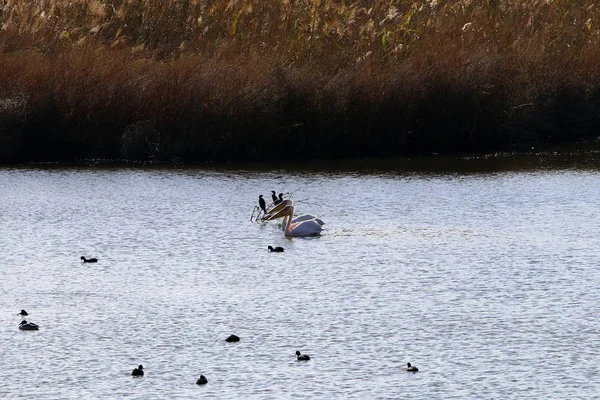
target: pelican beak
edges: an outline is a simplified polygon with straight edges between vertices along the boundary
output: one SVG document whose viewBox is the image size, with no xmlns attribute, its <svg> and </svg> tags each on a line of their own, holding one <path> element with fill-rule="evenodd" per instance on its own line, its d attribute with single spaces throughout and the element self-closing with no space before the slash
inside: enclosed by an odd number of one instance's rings
<svg viewBox="0 0 600 400">
<path fill-rule="evenodd" d="M 284 217 L 288 214 L 286 213 L 285 213 L 283 209 L 285 207 L 281 207 L 277 212 L 273 213 L 275 210 L 275 209 L 269 213 L 269 215 L 265 217 L 265 220 L 271 220 Z"/>
<path fill-rule="evenodd" d="M 269 210 L 269 215 L 274 215 L 274 214 L 279 212 L 279 211 L 283 210 L 283 209 L 287 204 L 282 203 L 272 208 L 274 209 Z"/>
<path fill-rule="evenodd" d="M 269 220 L 273 218 L 279 218 L 274 215 L 278 213 L 282 210 L 287 206 L 291 206 L 294 203 L 290 200 L 288 199 L 283 201 L 283 202 L 269 210 L 267 215 L 262 219 L 264 221 Z"/>
</svg>

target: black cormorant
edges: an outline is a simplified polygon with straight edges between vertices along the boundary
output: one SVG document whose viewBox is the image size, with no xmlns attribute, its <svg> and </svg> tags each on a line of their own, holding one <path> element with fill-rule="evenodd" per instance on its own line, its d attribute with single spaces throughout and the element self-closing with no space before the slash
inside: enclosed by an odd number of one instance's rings
<svg viewBox="0 0 600 400">
<path fill-rule="evenodd" d="M 266 215 L 267 212 L 266 207 L 266 203 L 264 199 L 263 200 L 263 195 L 260 195 L 259 198 L 259 205 L 262 210 Z"/>
</svg>

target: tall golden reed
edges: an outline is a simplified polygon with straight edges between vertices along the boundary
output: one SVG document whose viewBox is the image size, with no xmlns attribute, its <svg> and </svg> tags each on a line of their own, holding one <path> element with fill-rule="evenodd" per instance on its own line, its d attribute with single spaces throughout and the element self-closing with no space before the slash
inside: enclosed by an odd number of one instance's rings
<svg viewBox="0 0 600 400">
<path fill-rule="evenodd" d="M 536 0 L 524 2 L 495 0 L 341 1 L 307 0 L 152 0 L 0 0 L 0 161 L 35 158 L 114 157 L 209 160 L 255 160 L 286 157 L 290 145 L 303 150 L 298 157 L 413 154 L 433 152 L 494 150 L 589 137 L 598 128 L 600 52 L 600 12 L 594 0 Z"/>
</svg>

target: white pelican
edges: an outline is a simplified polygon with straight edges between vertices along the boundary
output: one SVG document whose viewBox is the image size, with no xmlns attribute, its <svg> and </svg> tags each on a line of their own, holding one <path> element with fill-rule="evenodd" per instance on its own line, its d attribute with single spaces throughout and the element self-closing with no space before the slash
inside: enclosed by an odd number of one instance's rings
<svg viewBox="0 0 600 400">
<path fill-rule="evenodd" d="M 310 214 L 304 214 L 306 215 L 299 216 L 293 219 L 292 222 L 293 223 L 301 222 L 304 221 L 313 220 L 320 225 L 324 225 L 325 223 L 320 219 Z"/>
<path fill-rule="evenodd" d="M 322 225 L 313 219 L 297 222 L 293 222 L 293 214 L 295 210 L 295 206 L 287 205 L 280 211 L 268 217 L 267 220 L 270 220 L 278 218 L 284 218 L 284 224 L 283 222 L 285 236 L 306 236 L 319 235 L 322 230 Z"/>
<path fill-rule="evenodd" d="M 269 220 L 271 216 L 282 210 L 287 206 L 293 206 L 293 201 L 289 199 L 286 199 L 276 206 L 271 210 L 270 210 L 268 215 L 264 217 L 264 220 Z M 292 219 L 292 223 L 295 223 L 310 220 L 314 220 L 321 225 L 326 224 L 322 220 L 310 214 L 305 214 Z"/>
</svg>

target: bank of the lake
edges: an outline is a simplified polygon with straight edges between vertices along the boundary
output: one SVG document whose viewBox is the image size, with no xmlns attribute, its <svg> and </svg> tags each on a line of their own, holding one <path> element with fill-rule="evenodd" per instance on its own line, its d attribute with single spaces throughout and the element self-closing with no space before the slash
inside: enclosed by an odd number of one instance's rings
<svg viewBox="0 0 600 400">
<path fill-rule="evenodd" d="M 86 158 L 207 162 L 410 156 L 438 153 L 513 151 L 559 143 L 571 143 L 596 137 L 600 128 L 600 58 L 599 11 L 594 1 L 475 2 L 459 0 L 403 2 L 326 2 L 310 0 L 271 2 L 194 1 L 161 3 L 128 1 L 52 0 L 46 3 L 6 0 L 0 13 L 0 163 L 28 161 L 65 161 Z"/>
</svg>

